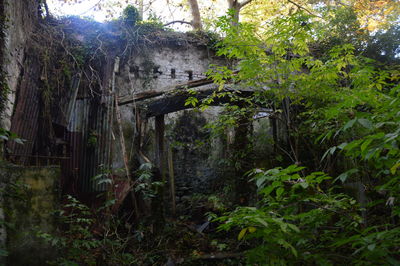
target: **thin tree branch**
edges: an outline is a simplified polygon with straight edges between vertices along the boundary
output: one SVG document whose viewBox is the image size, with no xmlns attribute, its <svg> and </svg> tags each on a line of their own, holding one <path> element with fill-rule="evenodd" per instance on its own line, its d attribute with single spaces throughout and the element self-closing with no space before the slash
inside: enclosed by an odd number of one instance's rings
<svg viewBox="0 0 400 266">
<path fill-rule="evenodd" d="M 251 2 L 253 1 L 251 0 L 245 0 L 245 1 L 241 3 L 239 2 L 238 4 L 240 10 L 242 8 Z"/>
<path fill-rule="evenodd" d="M 41 3 L 43 3 L 46 13 L 46 18 L 50 17 L 50 15 L 48 5 L 46 0 L 45 0 Z"/>
<path fill-rule="evenodd" d="M 311 15 L 317 17 L 322 18 L 324 18 L 320 16 L 315 14 L 306 8 L 291 0 L 286 0 L 290 3 L 291 3 L 300 9 L 304 10 L 305 11 Z"/>
<path fill-rule="evenodd" d="M 79 14 L 78 16 L 81 16 L 85 14 L 90 11 L 97 6 L 103 1 L 101 0 L 98 1 L 98 2 L 91 7 L 85 11 Z"/>
<path fill-rule="evenodd" d="M 165 24 L 162 26 L 166 26 L 176 23 L 187 24 L 192 26 L 192 23 L 190 22 L 185 21 L 181 20 L 175 20 L 177 21 L 172 21 Z"/>
</svg>

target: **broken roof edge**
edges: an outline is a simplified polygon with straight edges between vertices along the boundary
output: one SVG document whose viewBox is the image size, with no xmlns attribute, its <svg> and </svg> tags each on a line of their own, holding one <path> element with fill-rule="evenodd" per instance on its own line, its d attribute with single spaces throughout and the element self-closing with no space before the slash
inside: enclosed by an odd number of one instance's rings
<svg viewBox="0 0 400 266">
<path fill-rule="evenodd" d="M 100 22 L 75 16 L 68 16 L 57 19 L 52 18 L 42 21 L 42 25 L 53 27 L 61 29 L 67 34 L 74 36 L 74 38 L 83 43 L 87 43 L 95 39 L 103 41 L 116 42 L 124 41 L 133 42 L 138 45 L 155 46 L 159 46 L 164 45 L 172 47 L 193 46 L 202 47 L 206 47 L 211 50 L 214 50 L 215 44 L 222 38 L 214 33 L 201 31 L 185 32 L 178 32 L 165 27 L 161 24 L 154 22 L 146 22 L 140 21 L 133 26 L 126 25 L 122 19 L 118 19 L 106 22 Z"/>
</svg>

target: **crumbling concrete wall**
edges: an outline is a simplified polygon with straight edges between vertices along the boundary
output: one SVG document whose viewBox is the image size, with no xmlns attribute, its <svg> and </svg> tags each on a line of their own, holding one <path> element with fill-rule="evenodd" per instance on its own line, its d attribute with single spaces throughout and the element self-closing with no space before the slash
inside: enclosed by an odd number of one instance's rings
<svg viewBox="0 0 400 266">
<path fill-rule="evenodd" d="M 0 28 L 1 32 L 0 41 L 0 111 L 0 127 L 9 130 L 11 126 L 11 120 L 17 95 L 17 91 L 21 75 L 23 75 L 26 67 L 29 67 L 25 63 L 26 45 L 33 31 L 38 20 L 38 12 L 39 0 L 33 0 L 15 1 L 11 0 L 0 1 Z M 0 198 L 0 220 L 4 221 L 7 215 L 4 208 L 4 191 L 11 189 L 8 185 L 8 181 L 12 179 L 11 175 L 16 174 L 15 169 L 6 167 L 2 164 L 0 170 L 0 185 L 1 189 Z M 6 246 L 7 234 L 5 224 L 1 222 L 0 229 L 0 249 L 4 251 Z M 0 256 L 0 264 L 5 264 L 5 257 Z M 25 219 L 24 214 L 21 214 L 21 220 Z"/>
<path fill-rule="evenodd" d="M 169 90 L 174 87 L 192 81 L 206 78 L 206 71 L 209 70 L 211 64 L 221 64 L 226 63 L 225 59 L 215 56 L 215 53 L 203 44 L 183 42 L 175 42 L 171 45 L 150 46 L 137 51 L 127 60 L 121 60 L 120 70 L 116 77 L 116 88 L 120 96 L 132 95 L 141 92 L 155 90 Z M 214 108 L 213 110 L 202 114 L 196 114 L 192 111 L 180 112 L 173 113 L 165 115 L 165 121 L 167 130 L 166 135 L 174 135 L 179 134 L 171 131 L 177 122 L 190 116 L 192 118 L 197 117 L 205 123 L 196 125 L 192 124 L 186 126 L 193 128 L 197 132 L 203 131 L 202 127 L 208 122 L 218 116 L 219 108 Z M 122 106 L 121 111 L 128 154 L 131 150 L 134 133 L 134 126 L 135 120 L 134 116 L 135 110 L 135 104 Z M 209 168 L 208 173 L 213 172 L 207 165 L 207 160 L 200 160 L 201 156 L 196 158 L 189 157 L 180 153 L 175 162 L 178 166 L 177 171 L 180 176 L 181 163 L 185 163 L 190 161 L 193 167 L 203 165 L 203 168 Z M 154 140 L 154 118 L 149 118 L 147 122 L 148 129 L 148 133 L 144 142 L 148 143 L 146 150 L 147 156 L 153 160 L 155 152 L 153 148 Z M 114 154 L 113 169 L 123 168 L 123 161 L 119 153 Z M 121 151 L 118 133 L 116 134 L 115 151 Z M 202 172 L 207 171 L 203 169 L 204 171 L 193 171 L 193 173 L 201 176 Z M 188 159 L 184 162 L 179 157 L 183 156 Z M 198 143 L 206 141 L 204 139 L 198 139 Z M 191 155 L 195 154 L 192 144 Z M 174 139 L 169 142 L 177 143 Z M 209 150 L 204 153 L 210 155 Z M 216 150 L 221 147 L 212 147 Z M 187 178 L 189 179 L 194 176 L 191 175 Z"/>
<path fill-rule="evenodd" d="M 124 64 L 120 68 L 120 72 L 116 80 L 116 86 L 121 96 L 153 89 L 167 89 L 187 82 L 191 80 L 198 80 L 206 77 L 205 72 L 210 68 L 210 64 L 223 63 L 222 59 L 215 56 L 213 52 L 208 49 L 204 46 L 199 46 L 192 44 L 182 44 L 169 47 L 168 46 L 150 47 L 140 50 Z"/>
<path fill-rule="evenodd" d="M 2 17 L 5 23 L 3 31 L 3 35 L 0 41 L 0 53 L 1 71 L 2 75 L 5 75 L 5 79 L 7 86 L 0 88 L 2 92 L 7 89 L 9 93 L 0 95 L 6 96 L 6 100 L 3 112 L 0 116 L 0 127 L 7 129 L 10 129 L 11 123 L 11 119 L 17 95 L 17 90 L 20 77 L 24 72 L 25 68 L 24 62 L 26 50 L 26 44 L 33 32 L 39 18 L 38 15 L 39 0 L 21 0 L 17 1 L 11 0 L 3 0 L 1 4 Z"/>
<path fill-rule="evenodd" d="M 191 80 L 201 79 L 206 77 L 205 73 L 209 68 L 211 64 L 223 63 L 222 59 L 215 56 L 214 52 L 209 50 L 205 45 L 198 45 L 182 41 L 181 43 L 177 42 L 170 46 L 164 45 L 140 48 L 127 60 L 121 60 L 120 70 L 116 77 L 116 89 L 119 96 L 132 95 L 139 92 L 155 90 L 168 90 L 178 85 L 186 83 Z M 135 103 L 121 107 L 121 112 L 124 123 L 124 130 L 130 132 L 135 119 L 134 114 Z M 115 163 L 121 162 L 118 158 Z M 170 122 L 166 121 L 167 125 Z"/>
<path fill-rule="evenodd" d="M 220 163 L 224 158 L 224 152 L 225 146 L 221 139 L 212 139 L 210 129 L 206 128 L 207 123 L 213 121 L 218 115 L 221 109 L 217 107 L 213 107 L 203 112 L 199 112 L 192 110 L 186 110 L 168 115 L 168 122 L 166 136 L 172 151 L 176 181 L 178 201 L 180 197 L 190 194 L 196 193 L 213 192 L 213 187 L 218 180 L 223 174 L 223 168 Z"/>
<path fill-rule="evenodd" d="M 223 165 L 227 163 L 223 161 L 229 157 L 227 149 L 229 138 L 211 139 L 210 130 L 203 127 L 207 124 L 217 119 L 223 108 L 219 107 L 212 107 L 204 112 L 199 112 L 191 109 L 165 114 L 166 134 L 166 146 L 171 146 L 173 159 L 177 199 L 196 193 L 212 193 L 224 183 L 222 179 L 226 173 Z M 225 59 L 218 57 L 204 45 L 199 45 L 188 43 L 182 43 L 181 45 L 165 46 L 151 46 L 139 50 L 127 60 L 122 60 L 116 79 L 116 88 L 120 96 L 132 95 L 148 91 L 167 91 L 177 86 L 193 81 L 206 78 L 206 73 L 210 68 L 212 64 L 221 65 L 227 65 L 232 63 Z M 129 158 L 131 158 L 134 146 L 133 141 L 135 134 L 135 119 L 134 115 L 137 105 L 133 103 L 121 107 L 124 134 L 126 139 L 126 146 Z M 147 120 L 145 133 L 142 140 L 144 153 L 153 162 L 155 161 L 154 124 L 154 117 Z M 124 168 L 120 150 L 119 135 L 117 132 L 115 142 L 113 169 Z M 267 128 L 270 124 L 267 123 L 262 127 L 256 125 L 257 131 L 255 135 L 271 134 Z M 139 108 L 146 108 L 146 104 L 138 103 Z M 165 146 L 164 151 L 169 149 Z M 264 120 L 268 120 L 267 116 Z"/>
</svg>

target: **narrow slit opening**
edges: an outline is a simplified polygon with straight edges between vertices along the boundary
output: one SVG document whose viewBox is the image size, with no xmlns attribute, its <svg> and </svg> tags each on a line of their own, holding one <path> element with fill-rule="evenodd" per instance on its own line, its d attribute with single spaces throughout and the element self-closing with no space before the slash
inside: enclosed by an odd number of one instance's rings
<svg viewBox="0 0 400 266">
<path fill-rule="evenodd" d="M 193 71 L 186 71 L 187 74 L 188 72 L 188 79 L 189 81 L 193 80 Z"/>
</svg>

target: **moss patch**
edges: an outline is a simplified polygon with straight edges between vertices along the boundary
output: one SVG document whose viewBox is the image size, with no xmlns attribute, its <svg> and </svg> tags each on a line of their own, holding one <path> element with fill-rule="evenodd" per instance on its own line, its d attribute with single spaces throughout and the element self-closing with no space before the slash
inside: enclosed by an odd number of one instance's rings
<svg viewBox="0 0 400 266">
<path fill-rule="evenodd" d="M 58 207 L 59 198 L 58 193 L 58 183 L 60 172 L 59 167 L 47 167 L 43 168 L 33 167 L 20 167 L 0 162 L 0 180 L 3 185 L 3 206 L 7 227 L 7 250 L 9 254 L 6 261 L 11 265 L 44 265 L 46 261 L 56 255 L 53 250 L 36 236 L 38 232 L 52 232 L 54 229 L 54 212 Z"/>
</svg>

